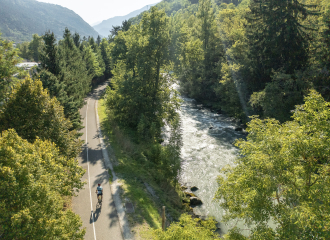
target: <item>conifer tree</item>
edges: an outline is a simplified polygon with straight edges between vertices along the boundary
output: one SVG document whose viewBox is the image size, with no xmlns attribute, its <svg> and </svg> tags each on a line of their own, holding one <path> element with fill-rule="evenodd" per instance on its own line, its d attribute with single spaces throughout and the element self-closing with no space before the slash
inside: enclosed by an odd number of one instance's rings
<svg viewBox="0 0 330 240">
<path fill-rule="evenodd" d="M 101 38 L 99 34 L 96 41 L 96 43 L 99 47 L 100 46 L 101 40 Z"/>
<path fill-rule="evenodd" d="M 281 69 L 284 73 L 291 74 L 295 71 L 305 69 L 308 59 L 308 46 L 311 39 L 307 30 L 311 30 L 310 26 L 303 25 L 302 21 L 309 16 L 319 14 L 314 9 L 315 5 L 306 5 L 303 1 L 293 0 L 252 0 L 249 7 L 250 11 L 247 16 L 248 23 L 247 28 L 247 35 L 251 49 L 251 58 L 253 59 L 254 77 L 259 80 L 260 87 L 263 87 L 265 82 L 269 82 L 272 71 Z"/>
<path fill-rule="evenodd" d="M 73 34 L 73 39 L 75 44 L 78 49 L 80 46 L 81 41 L 79 33 L 75 32 L 74 36 Z"/>
<path fill-rule="evenodd" d="M 59 64 L 60 72 L 58 78 L 60 82 L 64 83 L 66 92 L 68 97 L 68 101 L 64 103 L 64 108 L 67 116 L 72 122 L 73 126 L 76 130 L 81 125 L 79 109 L 83 106 L 84 98 L 91 88 L 91 84 L 92 76 L 88 73 L 85 62 L 80 51 L 76 46 L 71 36 L 70 31 L 66 28 L 64 32 L 63 39 L 59 44 L 59 48 L 58 52 L 60 61 L 59 60 Z"/>
<path fill-rule="evenodd" d="M 111 56 L 110 47 L 108 42 L 104 37 L 100 45 L 100 49 L 101 55 L 104 63 L 105 69 L 103 74 L 107 80 L 110 76 L 111 78 Z"/>
</svg>

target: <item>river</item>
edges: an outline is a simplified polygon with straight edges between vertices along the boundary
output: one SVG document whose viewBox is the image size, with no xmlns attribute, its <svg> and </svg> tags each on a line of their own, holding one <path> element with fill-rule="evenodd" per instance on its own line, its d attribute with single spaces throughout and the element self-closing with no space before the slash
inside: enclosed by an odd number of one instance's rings
<svg viewBox="0 0 330 240">
<path fill-rule="evenodd" d="M 209 109 L 203 108 L 193 99 L 181 96 L 182 101 L 180 113 L 181 119 L 183 145 L 181 154 L 182 160 L 182 172 L 179 180 L 182 185 L 195 186 L 199 189 L 193 193 L 203 201 L 202 205 L 194 208 L 195 214 L 206 216 L 213 216 L 220 224 L 221 234 L 227 233 L 228 229 L 235 225 L 243 230 L 248 228 L 240 221 L 232 221 L 227 224 L 222 224 L 222 218 L 224 211 L 219 205 L 219 203 L 213 200 L 218 186 L 216 179 L 219 174 L 220 169 L 228 165 L 233 165 L 234 159 L 238 156 L 239 151 L 232 143 L 239 138 L 246 138 L 246 133 L 234 130 L 239 126 L 236 120 L 225 115 L 212 112 Z M 242 232 L 245 235 L 249 233 L 247 229 Z"/>
</svg>

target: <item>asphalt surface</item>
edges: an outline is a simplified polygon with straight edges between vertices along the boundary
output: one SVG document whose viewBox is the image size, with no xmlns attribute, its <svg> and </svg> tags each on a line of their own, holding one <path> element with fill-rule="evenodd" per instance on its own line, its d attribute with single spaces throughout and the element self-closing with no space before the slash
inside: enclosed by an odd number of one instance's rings
<svg viewBox="0 0 330 240">
<path fill-rule="evenodd" d="M 86 230 L 85 240 L 101 240 L 105 239 L 122 240 L 123 236 L 121 230 L 118 216 L 113 197 L 112 197 L 108 171 L 105 166 L 103 159 L 102 150 L 100 145 L 99 136 L 97 125 L 96 107 L 98 96 L 105 89 L 106 84 L 104 84 L 93 91 L 93 92 L 86 100 L 87 104 L 82 108 L 80 112 L 83 119 L 83 124 L 85 128 L 81 131 L 84 134 L 80 137 L 85 143 L 84 148 L 79 158 L 79 163 L 86 171 L 86 172 L 82 179 L 86 183 L 84 187 L 78 194 L 78 196 L 73 198 L 73 211 L 78 214 L 79 214 L 83 222 L 83 226 Z M 97 204 L 96 188 L 99 182 L 103 188 L 103 200 L 101 205 Z"/>
</svg>

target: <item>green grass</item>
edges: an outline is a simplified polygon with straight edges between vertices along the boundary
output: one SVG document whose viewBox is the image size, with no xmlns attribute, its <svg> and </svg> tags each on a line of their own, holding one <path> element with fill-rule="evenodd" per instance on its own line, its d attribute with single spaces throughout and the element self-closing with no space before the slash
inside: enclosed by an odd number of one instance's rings
<svg viewBox="0 0 330 240">
<path fill-rule="evenodd" d="M 146 223 L 153 228 L 160 228 L 161 226 L 160 208 L 147 191 L 143 182 L 148 180 L 148 170 L 141 168 L 141 165 L 130 156 L 127 152 L 132 152 L 135 146 L 124 136 L 120 136 L 119 132 L 111 126 L 107 118 L 106 109 L 104 105 L 104 100 L 100 98 L 98 106 L 98 113 L 99 115 L 101 128 L 103 133 L 107 138 L 105 141 L 105 146 L 110 145 L 116 157 L 116 161 L 111 157 L 113 161 L 115 173 L 118 175 L 121 180 L 122 188 L 122 199 L 127 199 L 134 204 L 135 213 L 128 216 L 131 226 L 141 225 Z"/>
</svg>

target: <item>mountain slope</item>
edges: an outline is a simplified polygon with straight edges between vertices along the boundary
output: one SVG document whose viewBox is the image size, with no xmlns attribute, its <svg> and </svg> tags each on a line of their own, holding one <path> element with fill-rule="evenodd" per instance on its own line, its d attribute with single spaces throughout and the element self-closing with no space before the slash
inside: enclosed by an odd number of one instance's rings
<svg viewBox="0 0 330 240">
<path fill-rule="evenodd" d="M 58 5 L 46 3 L 38 2 L 34 0 L 0 0 L 0 31 L 2 34 L 2 38 L 18 41 L 32 40 L 32 34 L 36 33 L 40 35 L 44 34 L 45 32 L 49 30 L 54 32 L 57 38 L 62 38 L 65 27 L 68 27 L 71 32 L 77 32 L 82 36 L 92 36 L 97 37 L 98 33 L 78 15 L 73 11 Z"/>
<path fill-rule="evenodd" d="M 111 33 L 108 32 L 112 29 L 112 26 L 118 26 L 122 25 L 122 22 L 138 15 L 143 12 L 147 10 L 151 7 L 157 4 L 158 3 L 153 3 L 155 4 L 151 4 L 140 9 L 132 12 L 127 15 L 123 16 L 117 16 L 103 21 L 99 24 L 95 26 L 93 26 L 94 28 L 100 35 L 107 36 Z"/>
</svg>

